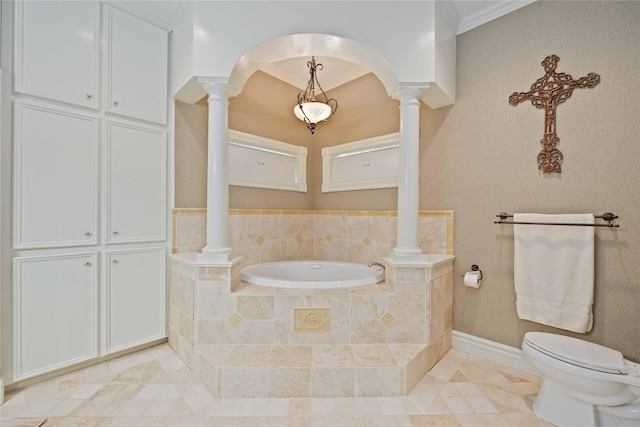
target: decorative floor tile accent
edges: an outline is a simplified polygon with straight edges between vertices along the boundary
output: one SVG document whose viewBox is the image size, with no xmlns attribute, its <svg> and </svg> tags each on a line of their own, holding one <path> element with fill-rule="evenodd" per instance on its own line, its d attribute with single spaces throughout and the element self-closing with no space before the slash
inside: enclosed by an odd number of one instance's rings
<svg viewBox="0 0 640 427">
<path fill-rule="evenodd" d="M 387 327 L 391 327 L 394 322 L 395 322 L 395 318 L 389 313 L 385 313 L 380 319 L 381 322 Z"/>
<path fill-rule="evenodd" d="M 327 333 L 331 331 L 330 308 L 294 308 L 294 332 L 299 333 Z"/>
<path fill-rule="evenodd" d="M 233 314 L 227 319 L 228 321 L 232 326 L 237 328 L 243 321 L 243 319 L 237 312 Z"/>
<path fill-rule="evenodd" d="M 256 244 L 257 242 L 259 246 L 260 245 L 264 242 L 264 238 L 261 235 L 256 239 Z"/>
</svg>

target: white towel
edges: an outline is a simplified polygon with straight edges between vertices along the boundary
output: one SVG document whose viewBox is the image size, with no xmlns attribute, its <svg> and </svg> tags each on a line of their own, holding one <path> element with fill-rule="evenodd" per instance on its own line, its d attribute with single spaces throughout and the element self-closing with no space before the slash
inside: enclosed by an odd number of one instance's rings
<svg viewBox="0 0 640 427">
<path fill-rule="evenodd" d="M 591 331 L 593 320 L 592 309 L 594 290 L 594 227 L 587 226 L 535 225 L 514 225 L 514 276 L 517 314 L 520 318 L 580 333 Z M 580 223 L 594 224 L 593 214 L 570 214 L 556 215 L 534 214 L 514 214 L 514 222 Z"/>
</svg>

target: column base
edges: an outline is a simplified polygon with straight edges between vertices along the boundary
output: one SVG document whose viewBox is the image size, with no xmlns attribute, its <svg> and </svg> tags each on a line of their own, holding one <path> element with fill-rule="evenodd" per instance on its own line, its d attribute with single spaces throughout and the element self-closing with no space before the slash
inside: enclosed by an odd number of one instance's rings
<svg viewBox="0 0 640 427">
<path fill-rule="evenodd" d="M 196 255 L 196 261 L 199 263 L 215 264 L 220 263 L 229 263 L 232 259 L 232 247 L 220 247 L 210 248 L 205 246 L 202 251 L 203 252 Z"/>
<path fill-rule="evenodd" d="M 423 255 L 423 252 L 421 248 L 417 247 L 395 247 L 392 251 L 391 253 L 400 256 L 402 256 Z"/>
<path fill-rule="evenodd" d="M 202 250 L 202 253 L 205 254 L 217 255 L 220 254 L 231 254 L 232 250 L 232 247 L 228 246 L 214 246 L 210 247 L 207 245 L 205 245 Z"/>
<path fill-rule="evenodd" d="M 428 265 L 430 262 L 428 255 L 423 253 L 421 248 L 402 248 L 396 247 L 390 252 L 388 256 L 385 260 L 387 260 L 392 264 L 397 266 L 404 265 L 420 266 L 421 265 Z"/>
</svg>

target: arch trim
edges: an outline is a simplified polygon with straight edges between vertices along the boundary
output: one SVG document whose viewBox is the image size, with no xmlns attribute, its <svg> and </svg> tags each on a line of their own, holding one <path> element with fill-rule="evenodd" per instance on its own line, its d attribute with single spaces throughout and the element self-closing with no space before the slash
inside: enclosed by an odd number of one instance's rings
<svg viewBox="0 0 640 427">
<path fill-rule="evenodd" d="M 398 85 L 398 80 L 396 74 L 384 56 L 371 47 L 358 41 L 327 34 L 305 33 L 284 36 L 264 42 L 254 47 L 242 55 L 235 65 L 229 78 L 233 96 L 239 94 L 247 81 L 252 74 L 266 64 L 282 60 L 299 57 L 322 56 L 335 58 L 359 64 L 374 73 L 382 83 L 390 97 Z"/>
</svg>

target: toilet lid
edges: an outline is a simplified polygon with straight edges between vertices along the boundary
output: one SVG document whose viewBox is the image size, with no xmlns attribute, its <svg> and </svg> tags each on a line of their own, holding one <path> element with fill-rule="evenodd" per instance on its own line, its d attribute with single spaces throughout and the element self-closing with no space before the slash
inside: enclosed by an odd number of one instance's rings
<svg viewBox="0 0 640 427">
<path fill-rule="evenodd" d="M 617 374 L 627 374 L 627 370 L 624 364 L 624 359 L 621 353 L 617 351 L 603 346 L 579 339 L 560 335 L 538 332 L 527 332 L 524 337 L 524 341 L 532 348 L 553 358 L 584 368 L 606 373 Z"/>
</svg>

